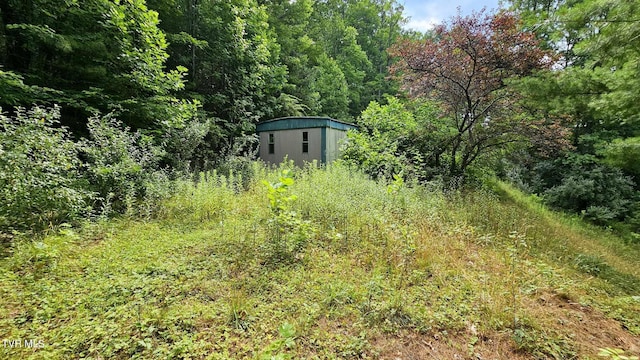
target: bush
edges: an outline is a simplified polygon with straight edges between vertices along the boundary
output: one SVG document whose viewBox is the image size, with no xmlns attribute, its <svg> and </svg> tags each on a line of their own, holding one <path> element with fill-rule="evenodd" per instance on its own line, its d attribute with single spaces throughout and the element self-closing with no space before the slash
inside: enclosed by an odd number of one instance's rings
<svg viewBox="0 0 640 360">
<path fill-rule="evenodd" d="M 310 221 L 302 219 L 299 214 L 292 210 L 293 202 L 297 199 L 296 195 L 289 194 L 289 187 L 294 184 L 293 176 L 291 170 L 283 170 L 280 174 L 278 183 L 273 183 L 263 180 L 263 183 L 267 188 L 271 217 L 268 221 L 269 233 L 269 238 L 265 245 L 264 251 L 266 254 L 265 262 L 269 264 L 291 263 L 301 259 L 302 253 L 309 240 L 314 234 L 316 230 Z"/>
<path fill-rule="evenodd" d="M 256 135 L 244 135 L 233 140 L 229 148 L 224 150 L 224 156 L 222 156 L 217 169 L 218 173 L 225 176 L 230 179 L 236 179 L 243 189 L 248 189 L 251 183 L 255 180 L 256 174 L 256 164 L 254 160 L 257 158 L 257 154 L 259 139 Z"/>
<path fill-rule="evenodd" d="M 3 199 L 0 203 L 0 232 L 5 232 L 31 230 L 36 231 L 44 229 L 48 226 L 76 220 L 89 213 L 89 205 L 92 194 L 86 190 L 86 182 L 80 178 L 79 173 L 81 164 L 78 158 L 78 145 L 69 139 L 69 131 L 63 127 L 59 127 L 60 111 L 59 107 L 49 108 L 35 107 L 28 111 L 19 107 L 13 118 L 0 113 L 0 195 Z"/>
<path fill-rule="evenodd" d="M 509 177 L 521 189 L 541 195 L 546 203 L 556 209 L 565 210 L 582 215 L 586 219 L 598 225 L 612 226 L 621 221 L 628 221 L 633 215 L 638 196 L 635 190 L 636 185 L 631 177 L 625 175 L 620 169 L 609 166 L 593 155 L 571 153 L 561 158 L 541 161 L 535 164 L 530 171 L 512 172 Z"/>
<path fill-rule="evenodd" d="M 638 179 L 640 179 L 640 161 L 637 160 L 640 158 L 640 137 L 632 137 L 634 138 L 618 139 L 607 145 L 603 151 L 603 155 L 605 156 L 605 162 L 611 166 L 619 168 Z"/>
<path fill-rule="evenodd" d="M 388 105 L 381 105 L 373 100 L 363 112 L 357 122 L 360 127 L 360 131 L 348 131 L 347 140 L 343 147 L 343 159 L 349 166 L 356 166 L 375 179 L 392 179 L 394 174 L 402 173 L 409 178 L 414 178 L 415 169 L 414 165 L 422 163 L 420 153 L 413 148 L 411 136 L 417 125 L 414 115 L 396 98 L 387 97 Z"/>
<path fill-rule="evenodd" d="M 192 162 L 198 148 L 203 145 L 205 138 L 210 131 L 212 121 L 208 120 L 200 121 L 194 119 L 181 128 L 169 127 L 165 131 L 162 141 L 165 151 L 162 161 L 172 169 L 179 172 L 186 173 L 194 169 Z"/>
<path fill-rule="evenodd" d="M 398 174 L 402 172 L 407 172 L 408 164 L 408 160 L 399 152 L 397 144 L 384 141 L 381 137 L 380 133 L 376 131 L 372 135 L 368 135 L 358 132 L 349 131 L 347 135 L 348 142 L 343 150 L 343 158 L 346 164 L 350 166 L 355 166 L 359 168 L 374 179 L 391 179 L 394 174 Z"/>
<path fill-rule="evenodd" d="M 617 169 L 612 169 L 602 165 L 595 164 L 588 168 L 572 168 L 566 177 L 561 180 L 560 184 L 549 189 L 544 192 L 544 197 L 547 203 L 553 207 L 572 211 L 581 214 L 587 219 L 599 225 L 606 225 L 615 220 L 622 220 L 630 214 L 634 193 L 634 182 Z"/>
<path fill-rule="evenodd" d="M 132 133 L 128 127 L 123 127 L 122 123 L 110 115 L 101 117 L 95 116 L 88 120 L 88 126 L 90 138 L 81 140 L 81 148 L 86 158 L 85 175 L 94 191 L 98 194 L 97 210 L 105 216 L 113 212 L 129 212 L 133 210 L 136 202 L 144 197 L 150 182 L 157 177 L 155 173 L 158 169 L 158 162 L 163 153 L 161 149 L 153 145 L 150 137 L 145 136 L 138 132 Z"/>
</svg>

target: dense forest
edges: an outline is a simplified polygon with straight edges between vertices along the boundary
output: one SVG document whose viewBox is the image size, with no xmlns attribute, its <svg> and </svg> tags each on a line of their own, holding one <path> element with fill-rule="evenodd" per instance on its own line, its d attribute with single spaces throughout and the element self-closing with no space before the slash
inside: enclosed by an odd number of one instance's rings
<svg viewBox="0 0 640 360">
<path fill-rule="evenodd" d="M 257 145 L 254 133 L 256 122 L 280 116 L 323 115 L 353 121 L 372 100 L 383 101 L 386 94 L 395 94 L 398 86 L 388 79 L 391 60 L 386 51 L 404 33 L 402 7 L 395 1 L 206 1 L 116 1 L 7 1 L 0 4 L 0 105 L 2 109 L 2 152 L 0 185 L 4 201 L 0 215 L 2 232 L 38 228 L 94 213 L 121 212 L 136 199 L 144 198 L 150 179 L 230 166 L 231 159 L 251 154 Z M 42 117 L 42 124 L 33 121 Z"/>
<path fill-rule="evenodd" d="M 424 33 L 406 29 L 407 16 L 400 0 L 2 0 L 0 8 L 0 358 L 41 359 L 537 359 L 638 359 L 640 340 L 640 2 L 624 0 L 506 0 L 501 10 L 460 14 Z M 328 116 L 358 125 L 341 145 L 341 158 L 330 164 L 266 164 L 257 158 L 256 124 L 279 116 Z"/>
<path fill-rule="evenodd" d="M 625 1 L 512 1 L 507 10 L 456 17 L 426 33 L 405 30 L 406 14 L 396 0 L 294 1 L 101 0 L 52 2 L 38 1 L 5 1 L 0 7 L 0 103 L 2 110 L 2 208 L 0 223 L 4 231 L 69 220 L 76 215 L 124 209 L 125 204 L 143 196 L 150 177 L 218 168 L 242 167 L 242 159 L 251 157 L 257 145 L 253 132 L 258 121 L 282 116 L 322 115 L 358 123 L 362 131 L 351 134 L 344 158 L 376 178 L 401 174 L 420 182 L 441 181 L 445 187 L 457 187 L 495 175 L 506 179 L 555 208 L 574 212 L 599 225 L 613 226 L 635 242 L 640 224 L 637 178 L 639 174 L 638 44 L 640 36 L 638 5 Z M 35 219 L 15 224 L 27 214 Z M 45 194 L 33 200 L 33 192 Z"/>
<path fill-rule="evenodd" d="M 2 70 L 2 107 L 9 112 L 16 106 L 59 104 L 62 108 L 61 122 L 75 134 L 86 134 L 86 119 L 96 112 L 113 114 L 127 125 L 158 137 L 175 130 L 207 136 L 206 160 L 214 160 L 232 138 L 252 133 L 256 121 L 282 116 L 320 114 L 347 120 L 356 118 L 370 101 L 395 93 L 394 83 L 387 80 L 390 59 L 385 50 L 403 33 L 402 8 L 394 1 L 256 1 L 252 0 L 226 1 L 106 1 L 33 2 L 9 1 L 1 5 L 2 29 L 0 47 Z"/>
</svg>

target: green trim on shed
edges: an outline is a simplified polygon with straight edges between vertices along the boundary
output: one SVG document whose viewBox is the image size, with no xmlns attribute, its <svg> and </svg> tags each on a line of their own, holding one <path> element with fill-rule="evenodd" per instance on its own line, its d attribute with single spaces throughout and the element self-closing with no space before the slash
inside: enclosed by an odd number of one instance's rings
<svg viewBox="0 0 640 360">
<path fill-rule="evenodd" d="M 347 131 L 351 129 L 357 129 L 356 125 L 344 122 L 334 119 L 326 117 L 287 117 L 283 118 L 279 118 L 261 122 L 256 125 L 256 131 L 259 132 L 310 128 L 329 128 Z"/>
<path fill-rule="evenodd" d="M 327 145 L 326 147 L 327 141 L 327 129 L 328 128 L 325 127 L 321 128 L 321 161 L 322 163 L 326 163 L 327 157 Z"/>
</svg>

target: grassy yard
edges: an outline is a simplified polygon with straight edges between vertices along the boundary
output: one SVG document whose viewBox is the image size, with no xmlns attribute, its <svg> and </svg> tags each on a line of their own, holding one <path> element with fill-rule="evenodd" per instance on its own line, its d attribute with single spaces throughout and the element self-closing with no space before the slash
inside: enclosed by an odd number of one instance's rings
<svg viewBox="0 0 640 360">
<path fill-rule="evenodd" d="M 356 172 L 337 166 L 321 169 L 296 170 L 293 184 L 277 170 L 255 166 L 255 178 L 244 188 L 243 181 L 214 174 L 203 175 L 197 185 L 176 182 L 174 195 L 148 217 L 91 222 L 80 228 L 60 228 L 41 238 L 20 240 L 0 262 L 0 358 L 14 359 L 116 358 L 245 359 L 597 359 L 602 348 L 620 348 L 629 356 L 640 354 L 640 246 L 626 244 L 608 232 L 585 225 L 580 220 L 545 210 L 537 201 L 498 181 L 488 190 L 449 195 L 423 187 L 408 187 L 398 180 L 390 184 L 377 183 Z"/>
</svg>

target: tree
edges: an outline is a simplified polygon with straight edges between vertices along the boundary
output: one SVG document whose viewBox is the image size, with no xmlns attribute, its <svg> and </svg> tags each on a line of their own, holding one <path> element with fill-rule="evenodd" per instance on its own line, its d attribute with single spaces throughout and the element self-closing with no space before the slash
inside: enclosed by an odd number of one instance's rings
<svg viewBox="0 0 640 360">
<path fill-rule="evenodd" d="M 511 9 L 517 13 L 523 20 L 522 27 L 524 30 L 533 32 L 541 42 L 541 46 L 547 49 L 551 49 L 561 56 L 556 66 L 561 66 L 565 67 L 576 63 L 581 62 L 581 58 L 575 53 L 574 48 L 579 41 L 589 34 L 592 30 L 585 26 L 584 21 L 564 21 L 563 17 L 566 9 L 574 6 L 578 6 L 585 0 L 513 0 Z"/>
<path fill-rule="evenodd" d="M 628 136 L 630 131 L 639 131 L 640 125 L 640 69 L 638 65 L 638 58 L 640 54 L 640 5 L 633 1 L 612 0 L 602 1 L 586 0 L 579 5 L 566 9 L 566 21 L 583 23 L 588 30 L 588 35 L 576 45 L 576 52 L 585 59 L 583 70 L 588 71 L 596 82 L 602 85 L 600 94 L 588 105 L 595 110 L 597 116 L 609 124 L 613 124 L 626 128 L 626 134 L 620 134 Z"/>
<path fill-rule="evenodd" d="M 166 130 L 164 138 L 171 152 L 165 162 L 179 166 L 192 159 L 190 167 L 199 169 L 217 165 L 232 146 L 234 139 L 255 131 L 255 122 L 282 115 L 282 107 L 291 99 L 281 96 L 286 82 L 286 67 L 279 62 L 280 46 L 273 31 L 269 25 L 267 8 L 254 0 L 214 0 L 210 1 L 192 0 L 148 0 L 149 7 L 158 11 L 161 22 L 159 26 L 165 31 L 170 42 L 168 49 L 170 56 L 168 61 L 171 65 L 189 68 L 189 77 L 182 96 L 198 99 L 202 106 L 199 113 L 199 121 L 190 123 L 181 131 Z M 194 156 L 188 160 L 182 156 Z M 184 136 L 190 140 L 183 141 Z"/>
<path fill-rule="evenodd" d="M 321 115 L 344 119 L 349 116 L 348 108 L 349 100 L 349 90 L 347 81 L 337 61 L 325 54 L 323 54 L 317 58 L 317 64 L 314 68 L 311 80 L 311 86 L 318 94 L 319 114 Z"/>
<path fill-rule="evenodd" d="M 315 59 L 321 54 L 321 49 L 309 35 L 309 23 L 313 9 L 313 0 L 301 0 L 292 2 L 287 0 L 264 0 L 264 4 L 268 13 L 269 26 L 272 30 L 280 47 L 279 60 L 286 68 L 287 73 L 286 82 L 280 95 L 280 106 L 275 115 L 280 116 L 298 116 L 306 114 L 318 114 L 322 111 L 319 103 L 320 95 L 310 80 L 314 77 L 315 67 Z"/>
<path fill-rule="evenodd" d="M 520 163 L 525 187 L 543 196 L 550 205 L 582 214 L 593 222 L 622 227 L 624 232 L 639 231 L 640 207 L 637 195 L 639 169 L 637 165 L 638 139 L 640 132 L 640 71 L 637 60 L 640 54 L 640 7 L 637 2 L 620 0 L 516 0 L 511 7 L 525 18 L 525 28 L 533 30 L 547 47 L 556 51 L 560 60 L 553 69 L 523 80 L 517 85 L 529 109 L 552 116 L 566 118 L 572 133 L 573 149 L 546 159 L 532 157 L 525 163 Z"/>
<path fill-rule="evenodd" d="M 535 28 L 538 36 L 544 39 L 555 39 L 549 43 L 560 55 L 562 68 L 527 79 L 521 86 L 522 93 L 526 96 L 530 107 L 572 120 L 573 144 L 580 153 L 595 154 L 599 149 L 617 138 L 640 136 L 640 99 L 638 95 L 640 72 L 636 61 L 640 53 L 640 7 L 634 2 L 615 0 L 599 1 L 591 0 L 551 1 L 550 11 L 538 12 L 537 7 L 525 4 L 541 1 L 514 1 L 514 8 L 529 19 L 528 27 Z"/>
<path fill-rule="evenodd" d="M 347 140 L 344 145 L 342 157 L 347 164 L 357 166 L 373 178 L 392 179 L 394 175 L 402 174 L 406 178 L 419 178 L 415 168 L 420 168 L 420 157 L 415 157 L 414 144 L 414 133 L 418 126 L 414 113 L 398 99 L 394 97 L 387 97 L 387 105 L 382 105 L 375 101 L 371 102 L 356 121 L 359 126 L 358 131 L 348 131 Z"/>
<path fill-rule="evenodd" d="M 3 28 L 0 34 L 0 57 L 4 66 L 0 81 L 0 104 L 8 106 L 29 106 L 33 103 L 57 103 L 63 105 L 61 122 L 71 126 L 73 130 L 82 132 L 88 115 L 96 111 L 118 111 L 122 120 L 137 128 L 156 128 L 178 125 L 195 111 L 192 103 L 176 98 L 175 93 L 184 87 L 182 77 L 187 70 L 182 66 L 168 72 L 165 67 L 167 43 L 163 33 L 159 30 L 157 13 L 148 9 L 143 0 L 111 1 L 103 0 L 54 2 L 42 0 L 24 2 L 16 1 L 1 2 L 0 13 Z"/>
<path fill-rule="evenodd" d="M 513 13 L 503 12 L 488 17 L 481 12 L 464 18 L 459 15 L 453 18 L 450 23 L 436 28 L 431 37 L 424 40 L 403 39 L 392 48 L 391 53 L 399 58 L 392 71 L 402 82 L 405 90 L 413 97 L 431 97 L 443 104 L 445 117 L 454 131 L 434 146 L 429 158 L 437 167 L 445 156 L 448 162 L 448 175 L 455 177 L 463 175 L 468 166 L 482 155 L 513 142 L 527 138 L 544 123 L 545 119 L 533 119 L 518 110 L 517 95 L 509 85 L 509 80 L 531 74 L 538 70 L 551 67 L 553 58 L 550 53 L 541 49 L 533 33 L 519 30 L 519 20 Z"/>
<path fill-rule="evenodd" d="M 335 59 L 343 73 L 348 86 L 349 113 L 353 118 L 360 114 L 371 100 L 383 101 L 385 96 L 397 92 L 393 81 L 388 80 L 388 72 L 389 58 L 386 50 L 402 33 L 401 26 L 404 20 L 402 16 L 402 7 L 393 0 L 325 0 L 315 2 L 310 29 L 311 35 L 331 58 Z"/>
<path fill-rule="evenodd" d="M 259 6 L 255 0 L 235 0 L 231 1 L 200 1 L 197 6 L 197 32 L 194 37 L 206 41 L 206 46 L 196 53 L 194 89 L 199 95 L 204 96 L 204 108 L 218 118 L 228 121 L 228 125 L 237 128 L 233 131 L 237 136 L 244 131 L 252 131 L 255 122 L 273 117 L 278 97 L 285 82 L 285 69 L 278 61 L 279 47 L 274 36 L 269 30 L 268 15 L 264 6 Z"/>
<path fill-rule="evenodd" d="M 546 1 L 513 1 L 513 7 L 529 21 L 527 27 L 535 29 L 538 36 L 545 41 L 560 54 L 562 68 L 538 80 L 532 79 L 526 88 L 528 96 L 536 102 L 535 106 L 571 116 L 574 121 L 574 143 L 580 151 L 593 152 L 593 147 L 583 148 L 580 143 L 584 138 L 608 132 L 603 141 L 610 142 L 612 135 L 622 137 L 637 136 L 640 125 L 640 99 L 638 94 L 640 71 L 637 65 L 637 59 L 640 54 L 640 8 L 636 2 L 616 0 L 573 0 L 569 1 L 552 1 L 544 12 L 529 4 Z"/>
<path fill-rule="evenodd" d="M 389 78 L 389 68 L 392 60 L 387 51 L 400 37 L 406 33 L 402 26 L 407 20 L 403 13 L 404 7 L 396 0 L 348 0 L 349 5 L 346 10 L 346 23 L 357 31 L 357 42 L 366 54 L 371 66 L 365 68 L 365 76 L 360 94 L 360 111 L 367 104 L 374 100 L 379 102 L 384 101 L 386 96 L 397 94 L 398 86 L 397 82 Z"/>
</svg>

